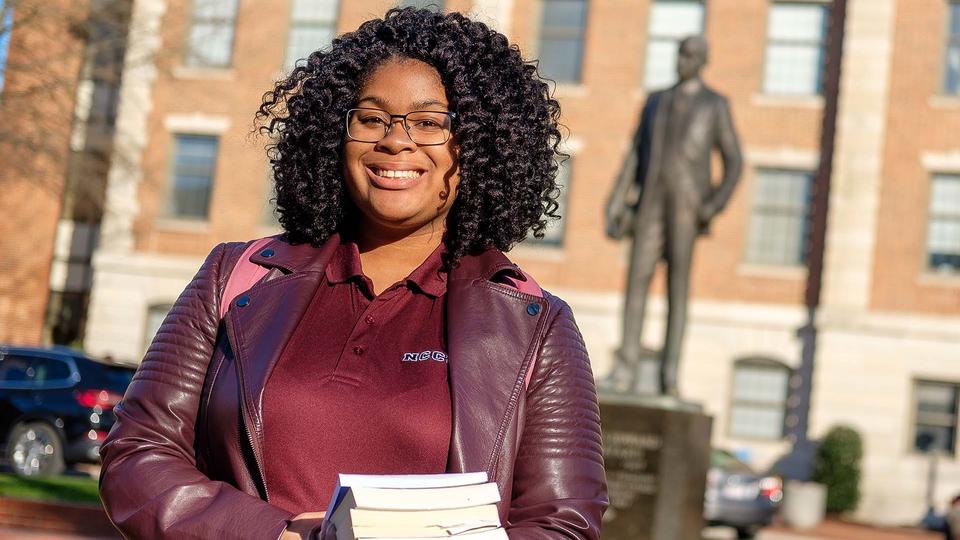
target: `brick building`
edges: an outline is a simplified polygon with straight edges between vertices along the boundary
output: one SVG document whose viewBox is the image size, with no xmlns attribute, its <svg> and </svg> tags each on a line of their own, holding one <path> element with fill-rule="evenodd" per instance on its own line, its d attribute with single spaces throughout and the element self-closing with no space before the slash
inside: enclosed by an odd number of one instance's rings
<svg viewBox="0 0 960 540">
<path fill-rule="evenodd" d="M 0 114 L 4 120 L 0 128 L 0 185 L 4 194 L 0 199 L 0 248 L 13 255 L 0 263 L 0 343 L 37 344 L 44 342 L 75 344 L 80 337 L 91 281 L 90 257 L 96 243 L 107 168 L 110 164 L 113 130 L 129 12 L 128 0 L 86 0 L 82 1 L 0 0 Z"/>
<path fill-rule="evenodd" d="M 554 80 L 570 135 L 564 146 L 573 158 L 563 166 L 564 216 L 544 241 L 518 245 L 512 258 L 573 305 L 599 375 L 607 371 L 618 340 L 627 246 L 603 238 L 602 210 L 648 90 L 671 84 L 674 51 L 679 37 L 703 32 L 712 46 L 706 81 L 730 98 L 745 157 L 745 173 L 728 207 L 696 249 L 690 320 L 680 376 L 681 392 L 714 415 L 714 445 L 748 452 L 754 465 L 764 468 L 790 447 L 800 394 L 803 344 L 797 332 L 808 324 L 807 288 L 811 205 L 824 146 L 826 53 L 834 3 L 811 0 L 449 0 L 444 8 L 474 13 L 503 31 Z M 960 346 L 960 138 L 960 21 L 960 2 L 944 0 L 847 0 L 835 132 L 829 139 L 830 184 L 822 288 L 814 320 L 817 338 L 809 413 L 809 434 L 816 438 L 837 423 L 853 425 L 864 435 L 866 450 L 859 517 L 879 522 L 912 523 L 923 514 L 928 460 L 919 442 L 927 438 L 943 455 L 935 496 L 941 502 L 960 489 L 956 442 L 960 390 Z M 210 248 L 217 242 L 262 236 L 276 230 L 269 206 L 269 173 L 261 142 L 251 137 L 252 117 L 263 92 L 300 56 L 394 4 L 384 0 L 218 0 L 136 0 L 130 27 L 147 34 L 129 42 L 127 57 L 156 60 L 128 66 L 121 94 L 113 163 L 110 170 L 85 343 L 90 352 L 138 359 L 165 313 Z M 657 278 L 645 342 L 656 348 L 662 336 L 662 278 Z"/>
<path fill-rule="evenodd" d="M 0 114 L 4 121 L 0 133 L 0 163 L 4 163 L 0 179 L 3 194 L 0 198 L 0 250 L 13 255 L 0 262 L 0 342 L 37 343 L 41 341 L 47 302 L 54 240 L 61 211 L 66 173 L 66 159 L 72 125 L 61 120 L 66 112 L 68 119 L 73 111 L 82 56 L 82 42 L 69 31 L 70 15 L 77 7 L 65 0 L 40 4 L 33 2 L 0 2 Z M 54 12 L 67 16 L 52 16 Z"/>
</svg>

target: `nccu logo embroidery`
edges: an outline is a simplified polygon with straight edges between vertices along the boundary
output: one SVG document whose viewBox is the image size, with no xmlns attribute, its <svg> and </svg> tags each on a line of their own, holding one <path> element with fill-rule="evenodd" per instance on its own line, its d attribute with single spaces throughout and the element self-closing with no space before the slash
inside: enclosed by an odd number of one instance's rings
<svg viewBox="0 0 960 540">
<path fill-rule="evenodd" d="M 447 354 L 441 351 L 424 351 L 417 353 L 404 353 L 402 357 L 402 362 L 421 362 L 429 360 L 440 362 L 447 362 L 448 358 Z"/>
</svg>

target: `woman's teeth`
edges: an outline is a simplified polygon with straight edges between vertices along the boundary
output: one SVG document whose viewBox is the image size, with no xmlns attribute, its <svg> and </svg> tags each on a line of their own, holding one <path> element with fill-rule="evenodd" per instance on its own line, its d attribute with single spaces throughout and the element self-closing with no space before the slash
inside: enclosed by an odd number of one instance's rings
<svg viewBox="0 0 960 540">
<path fill-rule="evenodd" d="M 374 169 L 375 174 L 382 177 L 389 178 L 414 178 L 420 176 L 420 172 L 415 170 L 394 170 Z"/>
</svg>

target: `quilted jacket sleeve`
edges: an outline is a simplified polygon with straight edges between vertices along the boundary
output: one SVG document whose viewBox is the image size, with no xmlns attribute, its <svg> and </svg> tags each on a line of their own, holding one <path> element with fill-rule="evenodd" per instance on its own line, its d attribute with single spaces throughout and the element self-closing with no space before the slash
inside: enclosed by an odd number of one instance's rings
<svg viewBox="0 0 960 540">
<path fill-rule="evenodd" d="M 221 278 L 220 268 L 229 246 L 222 244 L 213 250 L 190 284 L 185 289 L 165 319 L 133 379 L 120 405 L 116 409 L 117 421 L 101 450 L 103 466 L 99 492 L 109 517 L 127 538 L 174 539 L 214 538 L 276 539 L 285 526 L 290 514 L 227 484 L 210 480 L 197 469 L 194 448 L 194 430 L 201 392 L 219 326 L 218 303 Z"/>
<path fill-rule="evenodd" d="M 569 306 L 553 297 L 559 308 L 545 336 L 541 351 L 527 390 L 525 425 L 514 468 L 513 499 L 510 510 L 508 535 L 512 540 L 543 539 L 598 539 L 602 514 L 608 505 L 601 441 L 599 410 L 594 382 L 587 352 Z"/>
</svg>

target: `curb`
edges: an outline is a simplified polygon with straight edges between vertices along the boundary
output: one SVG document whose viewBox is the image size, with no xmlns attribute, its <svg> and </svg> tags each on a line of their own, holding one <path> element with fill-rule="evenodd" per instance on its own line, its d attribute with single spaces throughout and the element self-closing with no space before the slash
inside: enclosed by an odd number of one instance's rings
<svg viewBox="0 0 960 540">
<path fill-rule="evenodd" d="M 120 538 L 119 534 L 107 517 L 101 505 L 72 503 L 38 501 L 0 497 L 0 527 L 19 528 L 93 536 Z"/>
</svg>

